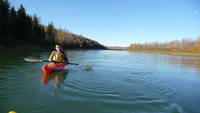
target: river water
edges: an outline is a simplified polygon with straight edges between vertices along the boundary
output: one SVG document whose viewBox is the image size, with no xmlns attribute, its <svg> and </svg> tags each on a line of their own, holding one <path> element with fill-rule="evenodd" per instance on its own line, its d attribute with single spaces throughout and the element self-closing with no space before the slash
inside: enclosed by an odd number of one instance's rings
<svg viewBox="0 0 200 113">
<path fill-rule="evenodd" d="M 46 63 L 31 63 L 25 62 L 23 58 L 30 58 L 47 59 L 50 53 L 51 52 L 43 49 L 36 49 L 8 48 L 6 49 L 0 48 L 0 113 L 6 113 L 13 110 L 19 113 L 200 113 L 200 62 L 200 58 L 196 57 L 177 56 L 158 54 L 136 53 L 132 52 L 107 50 L 68 50 L 66 51 L 71 62 L 75 63 L 88 64 L 92 65 L 91 68 L 82 66 L 68 65 L 69 70 L 67 72 L 63 71 L 54 73 L 45 77 L 42 74 L 41 67 Z"/>
</svg>

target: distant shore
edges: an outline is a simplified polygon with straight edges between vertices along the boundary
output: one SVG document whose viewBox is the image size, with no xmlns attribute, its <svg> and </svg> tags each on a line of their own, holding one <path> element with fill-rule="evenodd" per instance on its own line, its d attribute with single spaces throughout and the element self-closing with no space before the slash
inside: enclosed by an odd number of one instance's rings
<svg viewBox="0 0 200 113">
<path fill-rule="evenodd" d="M 133 52 L 147 53 L 158 54 L 165 54 L 174 55 L 183 56 L 187 56 L 200 57 L 200 52 L 190 52 L 178 51 L 174 51 L 160 50 L 130 50 L 126 49 L 126 51 Z"/>
<path fill-rule="evenodd" d="M 109 50 L 126 50 L 128 48 L 126 47 L 113 46 L 107 46 L 105 47 Z"/>
<path fill-rule="evenodd" d="M 112 46 L 108 46 L 106 47 L 108 50 L 112 50 L 127 51 L 132 52 L 145 53 L 160 54 L 165 54 L 174 55 L 183 56 L 187 56 L 200 57 L 200 52 L 194 52 L 180 51 L 176 51 L 162 50 L 138 50 L 134 49 L 136 50 L 128 49 L 128 47 L 124 47 Z"/>
</svg>

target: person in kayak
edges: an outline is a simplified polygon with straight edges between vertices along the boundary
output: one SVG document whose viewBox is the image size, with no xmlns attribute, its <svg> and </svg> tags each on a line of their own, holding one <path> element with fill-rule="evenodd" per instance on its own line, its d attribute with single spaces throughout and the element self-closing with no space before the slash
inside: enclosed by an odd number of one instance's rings
<svg viewBox="0 0 200 113">
<path fill-rule="evenodd" d="M 64 51 L 63 51 L 61 46 L 57 44 L 56 46 L 55 44 L 55 50 L 53 51 L 52 52 L 48 60 L 50 61 L 61 62 L 68 64 L 69 62 L 67 55 Z"/>
</svg>

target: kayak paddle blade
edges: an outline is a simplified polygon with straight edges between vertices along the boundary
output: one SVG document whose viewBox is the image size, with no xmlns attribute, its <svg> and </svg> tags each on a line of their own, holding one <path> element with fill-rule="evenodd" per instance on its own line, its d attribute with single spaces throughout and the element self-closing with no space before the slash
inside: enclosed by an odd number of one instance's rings
<svg viewBox="0 0 200 113">
<path fill-rule="evenodd" d="M 35 62 L 42 62 L 42 60 L 37 59 L 25 58 L 24 59 L 25 61 L 34 63 Z"/>
</svg>

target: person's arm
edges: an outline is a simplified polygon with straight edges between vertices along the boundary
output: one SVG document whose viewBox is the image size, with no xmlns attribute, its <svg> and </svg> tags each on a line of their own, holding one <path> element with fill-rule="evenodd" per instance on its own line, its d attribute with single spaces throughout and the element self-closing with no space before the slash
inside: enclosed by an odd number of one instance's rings
<svg viewBox="0 0 200 113">
<path fill-rule="evenodd" d="M 49 57 L 49 59 L 47 60 L 52 61 L 53 56 L 55 52 L 53 51 Z"/>
<path fill-rule="evenodd" d="M 69 61 L 67 55 L 65 58 L 65 63 L 69 64 Z"/>
<path fill-rule="evenodd" d="M 67 55 L 64 51 L 62 51 L 64 59 L 66 64 L 70 63 L 69 62 Z"/>
</svg>

